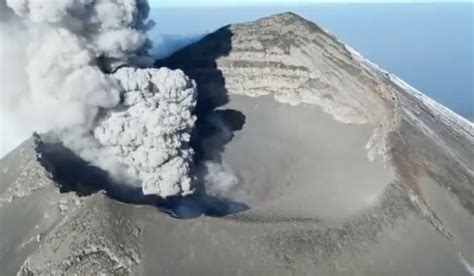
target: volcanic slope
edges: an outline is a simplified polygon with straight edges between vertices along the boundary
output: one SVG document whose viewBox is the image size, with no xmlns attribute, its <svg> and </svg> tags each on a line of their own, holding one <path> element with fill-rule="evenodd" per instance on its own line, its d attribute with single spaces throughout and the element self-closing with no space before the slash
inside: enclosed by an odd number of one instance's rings
<svg viewBox="0 0 474 276">
<path fill-rule="evenodd" d="M 18 271 L 20 275 L 83 274 L 90 272 L 142 275 L 238 274 L 249 275 L 468 275 L 474 261 L 474 142 L 473 125 L 372 63 L 316 25 L 292 13 L 286 13 L 243 24 L 226 26 L 167 58 L 156 62 L 156 66 L 179 68 L 196 81 L 198 88 L 197 129 L 193 135 L 193 146 L 197 152 L 197 167 L 206 162 L 220 163 L 226 172 L 208 180 L 207 192 L 246 204 L 249 210 L 224 216 L 203 216 L 187 220 L 179 220 L 146 204 L 135 206 L 132 200 L 116 200 L 107 193 L 88 193 L 80 198 L 75 192 L 61 193 L 50 179 L 60 172 L 49 169 L 39 142 L 28 141 L 1 160 L 0 213 L 0 265 L 2 273 L 9 275 Z"/>
</svg>

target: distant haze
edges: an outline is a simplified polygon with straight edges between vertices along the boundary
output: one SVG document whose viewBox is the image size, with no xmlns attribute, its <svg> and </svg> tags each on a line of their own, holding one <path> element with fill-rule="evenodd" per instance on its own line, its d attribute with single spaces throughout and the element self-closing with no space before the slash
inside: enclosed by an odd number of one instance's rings
<svg viewBox="0 0 474 276">
<path fill-rule="evenodd" d="M 434 99 L 470 120 L 474 119 L 473 100 L 473 12 L 474 4 L 470 3 L 459 4 L 440 3 L 436 4 L 330 4 L 245 7 L 157 8 L 151 10 L 151 17 L 158 22 L 159 27 L 153 30 L 150 37 L 155 40 L 155 55 L 164 56 L 185 45 L 220 27 L 228 24 L 249 21 L 272 14 L 291 11 L 317 23 L 360 52 L 365 56 L 389 71 L 396 74 L 409 83 Z"/>
</svg>

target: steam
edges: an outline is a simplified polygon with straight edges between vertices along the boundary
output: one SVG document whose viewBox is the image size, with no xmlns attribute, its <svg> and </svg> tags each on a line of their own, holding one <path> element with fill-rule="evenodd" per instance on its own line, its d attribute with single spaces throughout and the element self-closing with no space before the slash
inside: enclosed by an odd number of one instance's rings
<svg viewBox="0 0 474 276">
<path fill-rule="evenodd" d="M 145 32 L 152 25 L 147 19 L 149 8 L 145 0 L 0 0 L 1 18 L 1 93 L 2 100 L 1 111 L 2 119 L 7 113 L 10 126 L 21 125 L 18 137 L 29 135 L 34 131 L 45 132 L 53 130 L 57 132 L 64 144 L 83 158 L 108 171 L 113 176 L 128 183 L 141 185 L 145 194 L 153 193 L 165 197 L 173 195 L 186 195 L 193 191 L 193 182 L 190 175 L 193 152 L 188 144 L 195 119 L 192 113 L 195 103 L 196 85 L 180 71 L 173 71 L 166 69 L 139 69 L 151 63 L 146 51 L 151 47 Z M 11 132 L 18 128 L 5 130 Z"/>
<path fill-rule="evenodd" d="M 251 191 L 247 190 L 242 184 L 242 179 L 234 172 L 230 166 L 224 163 L 218 163 L 214 161 L 205 161 L 203 164 L 206 172 L 204 176 L 204 183 L 206 190 L 206 192 L 210 195 L 222 198 L 226 198 L 234 200 L 248 204 L 252 202 L 254 199 L 251 194 Z"/>
</svg>

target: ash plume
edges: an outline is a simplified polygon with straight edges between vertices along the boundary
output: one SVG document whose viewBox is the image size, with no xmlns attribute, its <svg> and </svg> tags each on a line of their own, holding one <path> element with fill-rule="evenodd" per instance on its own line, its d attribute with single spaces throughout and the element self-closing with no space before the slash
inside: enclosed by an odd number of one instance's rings
<svg viewBox="0 0 474 276">
<path fill-rule="evenodd" d="M 113 110 L 100 119 L 94 130 L 94 137 L 103 145 L 123 164 L 127 165 L 130 175 L 143 181 L 142 189 L 145 194 L 158 194 L 165 197 L 178 194 L 185 195 L 192 193 L 191 165 L 193 152 L 189 145 L 192 129 L 196 120 L 192 112 L 196 104 L 196 91 L 195 84 L 179 70 L 173 71 L 166 68 L 150 69 L 121 68 L 114 75 L 118 79 L 125 90 L 123 94 L 123 109 Z"/>
<path fill-rule="evenodd" d="M 0 5 L 2 16 L 0 22 L 1 38 L 2 78 L 0 82 L 2 95 L 1 116 L 8 116 L 9 132 L 20 129 L 18 136 L 23 137 L 35 131 L 44 132 L 55 131 L 66 146 L 83 158 L 129 184 L 142 185 L 144 194 L 155 194 L 165 197 L 175 195 L 186 195 L 193 191 L 192 180 L 190 175 L 193 151 L 188 144 L 195 119 L 192 114 L 195 104 L 196 85 L 180 71 L 165 69 L 140 69 L 152 64 L 147 52 L 151 45 L 145 33 L 153 23 L 147 20 L 149 7 L 145 0 L 0 0 Z"/>
</svg>

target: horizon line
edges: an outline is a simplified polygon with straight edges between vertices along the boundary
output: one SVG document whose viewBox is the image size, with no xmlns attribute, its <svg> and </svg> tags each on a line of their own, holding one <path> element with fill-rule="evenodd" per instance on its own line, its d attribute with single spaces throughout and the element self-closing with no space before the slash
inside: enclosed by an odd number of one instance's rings
<svg viewBox="0 0 474 276">
<path fill-rule="evenodd" d="M 286 6 L 298 6 L 321 5 L 356 5 L 361 4 L 380 5 L 403 4 L 407 4 L 411 5 L 416 4 L 420 5 L 439 4 L 474 4 L 474 0 L 463 0 L 451 1 L 435 0 L 418 2 L 409 0 L 401 0 L 381 2 L 367 1 L 334 1 L 322 0 L 324 1 L 313 2 L 315 1 L 295 2 L 290 1 L 282 3 L 281 2 L 273 3 L 263 2 L 265 3 L 241 3 L 241 4 L 233 2 L 231 3 L 210 3 L 206 4 L 204 3 L 200 4 L 186 3 L 162 3 L 153 1 L 149 1 L 150 8 L 202 8 L 225 7 L 245 7 Z"/>
</svg>

